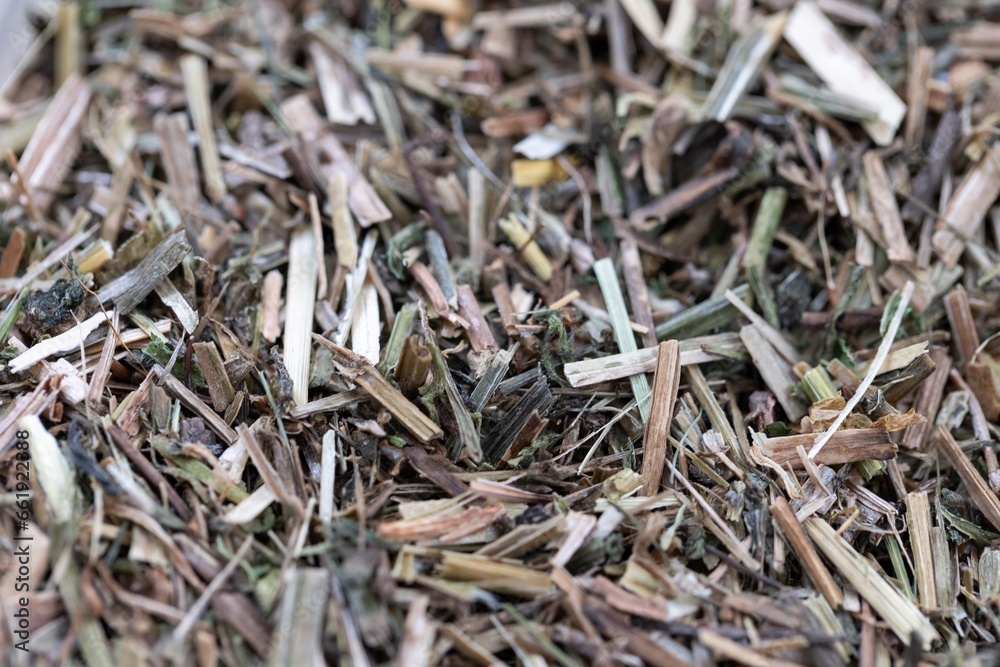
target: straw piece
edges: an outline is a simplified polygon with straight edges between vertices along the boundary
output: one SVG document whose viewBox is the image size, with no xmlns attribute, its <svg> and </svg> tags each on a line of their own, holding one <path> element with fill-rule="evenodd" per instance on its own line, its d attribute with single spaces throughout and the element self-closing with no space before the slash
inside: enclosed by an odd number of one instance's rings
<svg viewBox="0 0 1000 667">
<path fill-rule="evenodd" d="M 412 403 L 382 377 L 367 360 L 346 349 L 335 345 L 321 336 L 312 333 L 313 339 L 327 346 L 336 356 L 334 363 L 338 371 L 347 379 L 359 385 L 391 413 L 421 442 L 428 442 L 443 435 L 441 428 L 427 417 Z"/>
<path fill-rule="evenodd" d="M 898 372 L 898 377 L 893 377 L 878 388 L 883 392 L 888 403 L 894 404 L 904 397 L 911 396 L 935 371 L 936 367 L 929 354 L 922 354 Z"/>
<path fill-rule="evenodd" d="M 271 270 L 265 276 L 261 293 L 261 308 L 260 312 L 261 328 L 261 334 L 266 341 L 274 343 L 281 334 L 280 317 L 281 295 L 284 283 L 284 276 L 279 270 Z"/>
<path fill-rule="evenodd" d="M 913 263 L 916 257 L 906 238 L 906 233 L 894 193 L 891 188 L 884 164 L 876 151 L 867 151 L 863 158 L 864 171 L 871 197 L 871 205 L 886 242 L 886 252 L 890 261 L 898 263 Z"/>
<path fill-rule="evenodd" d="M 215 344 L 210 342 L 204 343 L 194 343 L 193 348 L 201 371 L 209 390 L 214 407 L 217 412 L 225 412 L 235 399 L 236 393 L 226 372 L 223 361 Z"/>
<path fill-rule="evenodd" d="M 73 519 L 77 497 L 77 489 L 71 469 L 56 440 L 48 431 L 37 416 L 28 414 L 18 421 L 18 428 L 25 432 L 31 457 L 31 472 L 36 475 L 54 520 L 58 523 L 66 524 Z"/>
<path fill-rule="evenodd" d="M 154 119 L 154 129 L 160 141 L 160 152 L 167 178 L 170 195 L 175 205 L 182 211 L 196 210 L 200 198 L 199 173 L 194 151 L 189 141 L 189 125 L 187 115 L 182 112 L 172 114 L 158 114 Z"/>
<path fill-rule="evenodd" d="M 411 274 L 424 290 L 431 305 L 438 314 L 444 316 L 451 313 L 451 308 L 440 285 L 428 267 L 419 261 L 415 261 L 408 267 Z"/>
<path fill-rule="evenodd" d="M 469 254 L 475 275 L 478 277 L 482 272 L 485 261 L 485 219 L 487 202 L 485 177 L 479 170 L 471 169 L 468 174 L 468 224 Z"/>
<path fill-rule="evenodd" d="M 302 405 L 293 406 L 290 415 L 297 419 L 303 419 L 318 414 L 329 412 L 334 412 L 345 407 L 354 405 L 368 397 L 363 389 L 354 389 L 318 399 Z"/>
<path fill-rule="evenodd" d="M 888 460 L 897 455 L 897 447 L 890 439 L 887 431 L 880 428 L 862 428 L 837 430 L 813 460 L 819 464 L 833 466 L 868 460 Z M 800 469 L 804 464 L 800 461 L 796 451 L 799 446 L 810 446 L 815 440 L 814 434 L 803 434 L 760 439 L 762 448 L 767 456 L 783 466 L 788 464 Z"/>
<path fill-rule="evenodd" d="M 935 225 L 935 231 L 932 238 L 933 249 L 946 267 L 955 266 L 965 249 L 969 239 L 974 238 L 992 204 L 1000 194 L 1000 144 L 994 144 L 982 157 L 979 161 L 964 177 L 945 207 Z"/>
<path fill-rule="evenodd" d="M 780 659 L 764 655 L 750 648 L 744 646 L 713 631 L 706 627 L 700 627 L 698 631 L 698 641 L 709 649 L 717 656 L 751 667 L 799 667 L 799 663 Z"/>
<path fill-rule="evenodd" d="M 935 198 L 945 172 L 949 170 L 950 157 L 961 135 L 961 114 L 955 110 L 949 110 L 943 114 L 935 129 L 927 154 L 931 158 L 918 173 L 911 186 L 912 195 L 904 205 L 902 213 L 904 219 L 913 222 L 921 221 L 927 216 L 928 210 L 936 208 Z M 929 262 L 929 254 L 921 253 L 921 259 L 927 259 L 920 267 L 924 268 Z"/>
<path fill-rule="evenodd" d="M 272 458 L 267 456 L 261 447 L 253 430 L 245 424 L 241 424 L 236 428 L 241 443 L 245 447 L 257 471 L 264 483 L 271 491 L 275 498 L 301 516 L 302 512 L 301 501 L 288 486 L 286 480 L 280 475 L 272 462 Z"/>
<path fill-rule="evenodd" d="M 655 327 L 651 311 L 648 290 L 643 274 L 643 270 L 638 248 L 635 242 L 629 239 L 624 239 L 621 244 L 621 258 L 624 282 L 629 298 L 634 320 L 648 330 L 642 335 L 642 344 L 647 347 L 656 347 L 657 339 L 654 331 Z"/>
<path fill-rule="evenodd" d="M 0 259 L 0 279 L 9 279 L 14 277 L 23 257 L 26 246 L 25 241 L 25 231 L 17 226 L 11 233 Z"/>
<path fill-rule="evenodd" d="M 499 561 L 493 558 L 448 551 L 441 554 L 442 559 L 438 569 L 441 576 L 454 581 L 471 582 L 483 589 L 502 594 L 531 599 L 548 593 L 551 587 L 551 583 L 547 574 L 530 569 L 522 565 Z"/>
<path fill-rule="evenodd" d="M 81 41 L 80 6 L 73 2 L 61 2 L 58 7 L 57 20 L 58 29 L 56 40 L 56 68 L 54 82 L 57 87 L 63 84 L 71 75 L 81 73 Z"/>
<path fill-rule="evenodd" d="M 738 451 L 737 437 L 731 423 L 723 411 L 715 394 L 711 389 L 699 365 L 691 365 L 685 370 L 692 392 L 700 407 L 707 415 L 712 428 L 721 436 L 724 444 L 729 451 Z M 715 453 L 725 462 L 725 454 L 717 449 Z"/>
<path fill-rule="evenodd" d="M 641 473 L 643 478 L 643 495 L 652 496 L 658 493 L 667 450 L 667 441 L 672 421 L 674 405 L 680 383 L 681 369 L 679 345 L 677 341 L 668 341 L 659 344 L 657 362 L 654 377 L 649 418 L 643 440 L 644 455 Z"/>
<path fill-rule="evenodd" d="M 436 230 L 431 229 L 426 232 L 425 239 L 425 245 L 434 275 L 441 288 L 449 307 L 453 309 L 457 308 L 457 297 L 454 276 L 451 269 L 444 240 Z"/>
<path fill-rule="evenodd" d="M 376 115 L 364 90 L 360 85 L 354 72 L 348 69 L 348 65 L 318 42 L 314 41 L 309 44 L 308 50 L 310 58 L 316 69 L 316 75 L 328 119 L 333 123 L 344 125 L 355 125 L 360 121 L 369 124 L 375 123 Z"/>
<path fill-rule="evenodd" d="M 935 443 L 936 447 L 958 474 L 966 488 L 973 505 L 979 509 L 996 530 L 1000 530 L 1000 501 L 973 465 L 945 426 L 939 424 L 935 433 Z"/>
<path fill-rule="evenodd" d="M 934 563 L 935 579 L 937 589 L 936 594 L 939 607 L 946 608 L 954 608 L 956 594 L 954 589 L 952 568 L 948 534 L 943 526 L 935 526 L 930 529 L 931 536 L 932 558 Z"/>
<path fill-rule="evenodd" d="M 629 214 L 629 223 L 639 231 L 647 231 L 660 225 L 680 213 L 694 207 L 719 193 L 723 189 L 741 175 L 737 168 L 728 168 L 691 179 L 664 196 L 636 209 Z"/>
<path fill-rule="evenodd" d="M 843 592 L 837 584 L 817 553 L 813 544 L 804 531 L 791 506 L 785 498 L 778 496 L 770 507 L 770 512 L 780 527 L 783 535 L 802 565 L 814 585 L 834 609 L 843 605 L 844 597 Z"/>
<path fill-rule="evenodd" d="M 994 422 L 1000 417 L 1000 369 L 993 357 L 981 351 L 979 360 L 969 363 L 966 368 L 966 379 L 987 420 Z"/>
<path fill-rule="evenodd" d="M 658 339 L 671 338 L 683 339 L 700 335 L 717 328 L 724 326 L 733 320 L 736 310 L 726 295 L 720 295 L 697 304 L 674 315 L 656 327 L 655 333 Z M 750 290 L 749 285 L 743 284 L 730 291 L 739 301 L 745 301 Z"/>
<path fill-rule="evenodd" d="M 622 5 L 636 27 L 650 43 L 655 45 L 659 43 L 664 30 L 663 22 L 657 9 L 651 0 L 620 0 Z"/>
<path fill-rule="evenodd" d="M 829 428 L 818 438 L 808 454 L 810 459 L 814 459 L 865 395 L 875 378 L 879 373 L 891 348 L 915 287 L 912 282 L 907 281 L 883 339 L 863 381 Z"/>
<path fill-rule="evenodd" d="M 905 498 L 907 513 L 907 526 L 912 552 L 916 584 L 920 605 L 925 609 L 935 609 L 938 605 L 934 565 L 931 542 L 931 522 L 930 507 L 926 492 L 910 492 Z"/>
<path fill-rule="evenodd" d="M 593 268 L 596 275 L 610 316 L 615 339 L 621 352 L 630 353 L 635 352 L 637 348 L 614 265 L 611 259 L 606 258 L 595 263 Z M 650 407 L 649 400 L 651 394 L 648 381 L 643 373 L 630 376 L 631 387 L 644 423 L 648 421 Z"/>
<path fill-rule="evenodd" d="M 942 348 L 933 348 L 930 353 L 930 357 L 935 365 L 934 370 L 929 378 L 918 388 L 913 405 L 913 410 L 927 418 L 927 422 L 908 426 L 903 436 L 901 445 L 905 448 L 910 449 L 921 448 L 932 430 L 941 404 L 951 368 L 951 359 Z"/>
<path fill-rule="evenodd" d="M 565 364 L 563 368 L 565 376 L 573 387 L 578 388 L 615 380 L 640 373 L 649 373 L 655 370 L 659 353 L 659 347 L 647 347 L 631 352 L 622 353 Z M 687 339 L 679 342 L 680 358 L 680 365 L 685 366 L 738 357 L 743 353 L 743 344 L 736 333 L 723 333 Z"/>
<path fill-rule="evenodd" d="M 82 130 L 92 97 L 88 83 L 74 72 L 63 84 L 49 104 L 31 139 L 20 158 L 17 173 L 11 177 L 11 183 L 30 197 L 30 205 L 36 214 L 44 214 L 48 209 L 59 187 L 72 167 L 79 152 L 82 140 Z"/>
<path fill-rule="evenodd" d="M 733 291 L 727 289 L 723 296 L 742 314 L 749 319 L 752 324 L 774 349 L 789 364 L 798 364 L 801 358 L 795 349 L 776 328 L 772 326 L 763 318 L 755 312 Z"/>
<path fill-rule="evenodd" d="M 483 442 L 483 455 L 486 461 L 493 465 L 500 461 L 511 447 L 517 437 L 525 427 L 533 413 L 542 414 L 555 399 L 544 376 L 532 386 L 504 416 Z"/>
<path fill-rule="evenodd" d="M 315 252 L 315 239 L 312 229 L 306 225 L 302 225 L 293 230 L 289 243 L 285 325 L 283 339 L 283 351 L 284 361 L 293 385 L 293 399 L 297 405 L 305 404 L 308 400 L 310 363 L 312 346 L 310 340 L 313 323 L 318 273 Z"/>
<path fill-rule="evenodd" d="M 286 665 L 313 665 L 323 660 L 322 638 L 324 633 L 324 614 L 317 612 L 326 608 L 330 592 L 330 573 L 327 569 L 294 567 L 285 572 L 280 605 L 274 627 L 286 629 L 277 633 L 270 651 L 268 666 L 275 667 Z"/>
<path fill-rule="evenodd" d="M 234 444 L 238 438 L 237 434 L 215 411 L 210 408 L 193 392 L 189 389 L 179 380 L 170 373 L 166 372 L 163 367 L 156 365 L 151 371 L 148 377 L 156 381 L 160 384 L 186 407 L 204 420 L 212 430 L 216 433 L 228 444 Z"/>
<path fill-rule="evenodd" d="M 426 595 L 421 595 L 411 602 L 405 619 L 402 639 L 399 652 L 399 667 L 421 667 L 432 663 L 432 650 L 435 643 L 437 632 L 437 624 L 428 617 L 428 611 L 430 598 Z"/>
<path fill-rule="evenodd" d="M 170 280 L 164 279 L 157 284 L 154 290 L 166 306 L 170 308 L 185 331 L 189 334 L 193 334 L 199 323 L 199 317 L 187 300 Z"/>
<path fill-rule="evenodd" d="M 253 521 L 258 517 L 278 498 L 269 486 L 265 484 L 227 511 L 222 517 L 223 521 L 232 525 L 244 525 Z"/>
<path fill-rule="evenodd" d="M 102 345 L 100 358 L 92 375 L 86 398 L 92 406 L 99 403 L 103 395 L 116 351 L 118 338 L 119 318 L 117 311 L 112 310 L 109 325 L 109 332 Z M 69 365 L 64 358 L 60 362 Z"/>
<path fill-rule="evenodd" d="M 956 365 L 960 368 L 964 368 L 974 357 L 980 345 L 980 341 L 971 309 L 968 294 L 960 284 L 944 297 L 944 304 L 957 354 Z"/>
<path fill-rule="evenodd" d="M 10 370 L 15 373 L 23 372 L 35 364 L 56 354 L 78 350 L 87 336 L 103 324 L 108 323 L 108 316 L 103 312 L 98 312 L 86 320 L 58 335 L 41 341 L 16 357 L 9 364 Z"/>
<path fill-rule="evenodd" d="M 472 507 L 459 510 L 453 505 L 442 511 L 416 517 L 384 522 L 379 527 L 378 532 L 380 536 L 395 541 L 438 539 L 445 544 L 481 531 L 506 515 L 502 504 L 495 503 L 484 508 Z"/>
<path fill-rule="evenodd" d="M 314 239 L 315 264 L 317 269 L 317 277 L 316 298 L 320 300 L 326 300 L 328 285 L 325 262 L 325 252 L 321 219 L 319 209 L 318 199 L 315 193 L 311 192 L 308 195 L 308 208 L 310 221 Z"/>
<path fill-rule="evenodd" d="M 470 395 L 470 402 L 473 410 L 479 413 L 483 410 L 506 375 L 515 352 L 519 344 L 515 344 L 510 350 L 499 350 L 485 370 Z"/>
<path fill-rule="evenodd" d="M 787 362 L 779 356 L 766 338 L 755 325 L 748 325 L 741 328 L 740 337 L 751 357 L 756 368 L 781 405 L 789 419 L 797 422 L 806 414 L 807 406 L 795 394 L 797 382 Z"/>
<path fill-rule="evenodd" d="M 683 55 L 688 55 L 693 45 L 692 33 L 698 17 L 697 4 L 695 0 L 679 0 L 671 3 L 668 16 L 662 37 L 659 45 L 666 50 Z"/>
<path fill-rule="evenodd" d="M 770 188 L 764 193 L 743 258 L 743 266 L 747 273 L 749 282 L 769 324 L 775 328 L 780 327 L 774 293 L 765 277 L 767 256 L 773 244 L 774 239 L 787 199 L 787 191 L 783 188 Z"/>
<path fill-rule="evenodd" d="M 378 363 L 380 358 L 380 338 L 381 324 L 379 313 L 378 295 L 375 287 L 371 282 L 367 282 L 362 286 L 359 298 L 359 306 L 354 324 L 351 331 L 351 350 L 374 364 Z"/>
<path fill-rule="evenodd" d="M 551 280 L 553 271 L 552 264 L 516 215 L 512 214 L 498 222 L 501 229 L 507 236 L 528 265 L 542 281 L 547 283 Z"/>
<path fill-rule="evenodd" d="M 903 102 L 854 48 L 847 43 L 827 17 L 810 1 L 796 3 L 784 27 L 784 37 L 833 92 L 849 98 L 865 100 L 877 113 L 877 119 L 863 122 L 862 126 L 879 146 L 885 146 L 891 143 L 906 112 L 906 106 Z"/>
<path fill-rule="evenodd" d="M 126 315 L 147 297 L 162 280 L 166 278 L 191 250 L 184 237 L 184 231 L 178 231 L 166 238 L 134 268 L 101 287 L 96 295 L 103 305 L 113 301 L 120 315 Z"/>
<path fill-rule="evenodd" d="M 420 342 L 417 336 L 409 336 L 404 342 L 396 364 L 394 368 L 394 376 L 402 393 L 406 395 L 413 395 L 426 381 L 432 358 L 428 347 Z"/>
<path fill-rule="evenodd" d="M 912 150 L 922 144 L 926 120 L 929 91 L 929 82 L 932 75 L 935 55 L 934 49 L 926 46 L 921 46 L 916 48 L 914 55 L 910 60 L 910 67 L 907 79 L 907 101 L 909 107 L 904 130 L 904 139 L 908 150 Z"/>
<path fill-rule="evenodd" d="M 219 202 L 227 193 L 213 127 L 207 64 L 200 56 L 190 54 L 181 57 L 180 66 L 188 107 L 199 142 L 199 154 L 204 174 L 206 193 L 213 202 Z"/>
<path fill-rule="evenodd" d="M 933 641 L 939 641 L 939 635 L 930 622 L 911 601 L 900 594 L 867 559 L 862 556 L 824 520 L 813 517 L 803 522 L 806 531 L 818 548 L 842 575 L 885 621 L 905 645 L 913 644 L 928 651 Z"/>
<path fill-rule="evenodd" d="M 375 190 L 359 170 L 336 136 L 326 130 L 324 122 L 316 111 L 307 95 L 303 93 L 285 99 L 280 106 L 281 113 L 311 153 L 316 153 L 323 161 L 321 171 L 326 177 L 321 183 L 328 183 L 337 171 L 345 173 L 348 178 L 349 203 L 351 211 L 361 226 L 366 228 L 391 218 L 392 213 L 379 197 Z"/>
<path fill-rule="evenodd" d="M 787 16 L 786 12 L 780 12 L 760 19 L 748 28 L 731 46 L 721 69 L 699 113 L 700 118 L 724 122 L 729 118 L 740 99 L 756 81 L 780 41 Z"/>
<path fill-rule="evenodd" d="M 437 390 L 443 393 L 447 399 L 457 430 L 457 438 L 450 443 L 449 449 L 453 458 L 458 459 L 460 455 L 465 455 L 474 463 L 478 464 L 485 458 L 478 429 L 464 400 L 459 394 L 455 379 L 446 362 L 432 332 L 428 329 L 426 319 L 422 321 L 427 347 L 430 351 L 434 378 Z"/>
<path fill-rule="evenodd" d="M 358 259 L 358 250 L 357 233 L 351 215 L 349 207 L 348 184 L 348 176 L 342 171 L 336 171 L 330 179 L 328 196 L 332 213 L 331 218 L 335 243 L 335 251 L 338 264 L 352 270 L 356 266 Z"/>
<path fill-rule="evenodd" d="M 474 293 L 468 285 L 461 284 L 457 286 L 457 301 L 460 315 L 469 323 L 468 331 L 470 344 L 474 351 L 481 352 L 494 351 L 497 347 L 496 341 L 488 324 L 480 309 Z"/>
</svg>

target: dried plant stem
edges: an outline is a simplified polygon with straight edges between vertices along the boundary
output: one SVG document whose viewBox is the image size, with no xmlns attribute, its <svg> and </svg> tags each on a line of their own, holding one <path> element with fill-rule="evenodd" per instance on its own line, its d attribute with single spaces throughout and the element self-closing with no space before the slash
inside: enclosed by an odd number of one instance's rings
<svg viewBox="0 0 1000 667">
<path fill-rule="evenodd" d="M 349 207 L 348 184 L 348 175 L 338 169 L 329 180 L 329 197 L 336 255 L 338 264 L 352 270 L 358 262 L 358 249 L 357 232 L 352 219 Z"/>
<path fill-rule="evenodd" d="M 966 487 L 973 505 L 979 509 L 996 530 L 1000 530 L 1000 500 L 975 468 L 951 434 L 944 425 L 939 425 L 936 432 L 936 447 L 955 470 Z"/>
<path fill-rule="evenodd" d="M 807 407 L 795 393 L 797 381 L 787 361 L 779 356 L 761 331 L 754 325 L 748 325 L 740 329 L 740 337 L 753 360 L 755 366 L 767 385 L 775 395 L 790 420 L 798 422 L 806 413 Z"/>
<path fill-rule="evenodd" d="M 897 447 L 890 439 L 886 430 L 879 428 L 861 428 L 859 429 L 841 429 L 836 432 L 814 459 L 816 463 L 831 466 L 868 460 L 890 460 L 897 454 Z M 814 443 L 815 435 L 806 433 L 795 435 L 767 438 L 761 442 L 767 456 L 783 466 L 789 464 L 797 468 L 804 466 L 796 452 L 798 447 L 804 447 Z"/>
<path fill-rule="evenodd" d="M 528 265 L 542 281 L 547 282 L 552 278 L 552 266 L 550 261 L 515 214 L 512 214 L 499 222 L 500 227 Z"/>
<path fill-rule="evenodd" d="M 994 144 L 982 157 L 977 164 L 963 179 L 941 213 L 932 240 L 933 247 L 946 267 L 955 266 L 965 249 L 969 239 L 974 237 L 976 231 L 981 225 L 991 205 L 1000 193 L 1000 144 Z"/>
<path fill-rule="evenodd" d="M 857 591 L 888 624 L 903 643 L 908 645 L 915 641 L 916 645 L 926 650 L 939 636 L 933 625 L 915 605 L 896 591 L 879 572 L 824 520 L 813 517 L 804 522 L 806 531 L 818 548 L 833 564 Z"/>
<path fill-rule="evenodd" d="M 486 211 L 487 201 L 485 183 L 485 176 L 477 169 L 470 169 L 468 173 L 468 191 L 469 211 L 468 215 L 469 241 L 469 255 L 477 278 L 482 272 L 485 260 L 485 248 L 484 244 Z"/>
<path fill-rule="evenodd" d="M 311 347 L 310 335 L 312 330 L 316 295 L 317 268 L 313 232 L 309 226 L 302 225 L 293 230 L 289 244 L 289 260 L 286 299 L 286 313 L 283 339 L 285 364 L 293 384 L 293 397 L 297 406 L 308 402 L 308 393 Z"/>
<path fill-rule="evenodd" d="M 895 312 L 882 341 L 865 377 L 855 393 L 831 425 L 817 440 L 808 453 L 809 459 L 814 459 L 863 397 L 880 371 L 889 353 L 911 297 L 914 290 L 914 284 L 908 280 L 903 289 Z"/>
<path fill-rule="evenodd" d="M 866 100 L 877 113 L 876 119 L 863 122 L 863 127 L 878 145 L 885 146 L 891 142 L 906 112 L 906 106 L 860 54 L 846 42 L 830 20 L 821 12 L 814 2 L 808 1 L 795 4 L 784 27 L 784 37 L 834 93 L 850 98 Z"/>
<path fill-rule="evenodd" d="M 875 151 L 868 151 L 863 158 L 864 171 L 871 197 L 871 205 L 885 241 L 885 250 L 890 261 L 897 263 L 913 263 L 917 257 L 907 241 L 906 233 L 894 193 L 891 188 L 885 167 L 880 156 Z"/>
<path fill-rule="evenodd" d="M 109 322 L 108 316 L 103 312 L 98 312 L 76 326 L 58 335 L 40 342 L 14 358 L 9 365 L 11 371 L 18 373 L 25 371 L 35 364 L 56 354 L 78 350 L 83 341 L 91 333 L 104 324 Z"/>
<path fill-rule="evenodd" d="M 421 442 L 428 442 L 443 435 L 441 428 L 424 414 L 381 376 L 368 361 L 348 350 L 334 344 L 319 335 L 313 334 L 313 339 L 327 346 L 336 354 L 335 365 L 345 378 L 361 386 L 391 413 Z"/>
<path fill-rule="evenodd" d="M 611 259 L 602 259 L 593 265 L 607 307 L 616 341 L 621 352 L 626 353 L 636 352 L 637 348 L 614 264 Z M 650 408 L 649 400 L 651 392 L 647 378 L 643 373 L 630 376 L 633 393 L 644 423 L 648 420 Z"/>
<path fill-rule="evenodd" d="M 64 83 L 72 74 L 81 72 L 81 41 L 80 6 L 75 2 L 60 2 L 57 16 L 58 33 L 56 39 L 56 69 L 54 82 L 57 88 Z"/>
<path fill-rule="evenodd" d="M 780 327 L 778 317 L 774 294 L 765 276 L 767 255 L 770 250 L 787 201 L 787 191 L 783 188 L 769 188 L 763 195 L 746 251 L 743 256 L 743 266 L 747 273 L 749 282 L 769 324 L 774 327 Z"/>
<path fill-rule="evenodd" d="M 199 141 L 199 153 L 204 174 L 206 192 L 211 200 L 217 202 L 227 193 L 224 180 L 212 122 L 209 79 L 205 60 L 197 55 L 189 54 L 181 58 L 180 65 L 188 106 Z"/>
<path fill-rule="evenodd" d="M 784 498 L 779 496 L 770 507 L 771 514 L 777 522 L 785 538 L 803 566 L 812 582 L 832 607 L 837 609 L 843 603 L 844 597 L 843 593 L 818 555 L 813 544 L 804 531 L 790 504 Z"/>
<path fill-rule="evenodd" d="M 678 341 L 668 341 L 659 344 L 657 362 L 654 378 L 650 413 L 643 441 L 644 454 L 642 467 L 643 487 L 643 495 L 652 496 L 658 493 L 667 450 L 667 441 L 672 421 L 674 405 L 679 387 L 681 374 L 680 353 Z"/>
<path fill-rule="evenodd" d="M 614 380 L 640 373 L 649 373 L 655 370 L 659 353 L 659 347 L 648 347 L 629 352 L 564 364 L 564 374 L 573 387 L 583 387 Z M 699 364 L 727 358 L 739 358 L 743 353 L 743 344 L 736 333 L 722 333 L 684 340 L 679 342 L 680 366 Z"/>
<path fill-rule="evenodd" d="M 914 492 L 908 494 L 905 499 L 907 512 L 907 525 L 912 551 L 917 590 L 921 606 L 925 609 L 934 609 L 938 606 L 931 540 L 931 522 L 930 507 L 926 492 Z"/>
</svg>

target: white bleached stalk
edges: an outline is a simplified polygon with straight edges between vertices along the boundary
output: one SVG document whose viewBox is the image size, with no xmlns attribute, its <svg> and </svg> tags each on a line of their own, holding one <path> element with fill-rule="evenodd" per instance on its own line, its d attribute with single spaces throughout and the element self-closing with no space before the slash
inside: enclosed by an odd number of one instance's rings
<svg viewBox="0 0 1000 667">
<path fill-rule="evenodd" d="M 288 272 L 284 337 L 284 361 L 293 385 L 293 398 L 297 406 L 308 402 L 308 388 L 311 351 L 311 337 L 316 295 L 318 269 L 315 254 L 315 240 L 311 227 L 302 224 L 293 231 L 289 245 Z"/>
<path fill-rule="evenodd" d="M 330 429 L 324 435 L 322 441 L 320 490 L 319 499 L 319 515 L 321 523 L 327 524 L 333 519 L 334 505 L 334 487 L 336 476 L 336 444 L 337 434 L 335 429 Z"/>
<path fill-rule="evenodd" d="M 36 363 L 56 354 L 78 350 L 83 340 L 100 326 L 108 321 L 108 316 L 103 312 L 99 312 L 74 327 L 58 335 L 40 342 L 12 360 L 9 365 L 10 370 L 15 373 L 19 373 L 29 368 Z"/>
<path fill-rule="evenodd" d="M 66 523 L 72 519 L 76 488 L 72 472 L 56 440 L 47 430 L 36 415 L 27 415 L 18 422 L 19 429 L 26 431 L 34 471 L 45 494 L 46 499 L 56 521 L 60 523 Z"/>
<path fill-rule="evenodd" d="M 379 307 L 377 291 L 374 285 L 369 281 L 363 284 L 360 294 L 356 318 L 352 328 L 351 341 L 351 350 L 364 357 L 373 364 L 377 364 L 380 356 L 380 326 Z"/>
<path fill-rule="evenodd" d="M 809 452 L 808 457 L 813 460 L 865 395 L 875 378 L 879 373 L 888 355 L 914 290 L 914 285 L 911 281 L 907 281 L 902 292 L 899 303 L 883 340 L 878 349 L 875 357 L 864 379 L 837 418 L 816 442 Z"/>
<path fill-rule="evenodd" d="M 877 110 L 877 118 L 861 124 L 877 145 L 885 146 L 891 143 L 906 113 L 907 106 L 861 55 L 843 38 L 834 25 L 812 1 L 802 1 L 797 3 L 789 16 L 784 28 L 784 37 L 818 76 L 834 92 L 852 99 L 864 100 Z"/>
</svg>

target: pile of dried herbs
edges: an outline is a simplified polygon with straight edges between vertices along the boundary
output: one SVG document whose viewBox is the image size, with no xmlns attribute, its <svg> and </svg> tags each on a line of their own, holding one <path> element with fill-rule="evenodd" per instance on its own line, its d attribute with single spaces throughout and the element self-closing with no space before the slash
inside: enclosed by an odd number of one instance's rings
<svg viewBox="0 0 1000 667">
<path fill-rule="evenodd" d="M 1000 339 L 1000 141 L 1000 13 L 993 2 L 872 2 L 868 0 L 556 0 L 542 4 L 460 0 L 295 1 L 134 0 L 14 1 L 0 9 L 9 38 L 0 43 L 0 247 L 0 663 L 16 665 L 625 665 L 988 665 L 1000 660 Z M 30 568 L 16 554 L 30 544 Z"/>
</svg>

